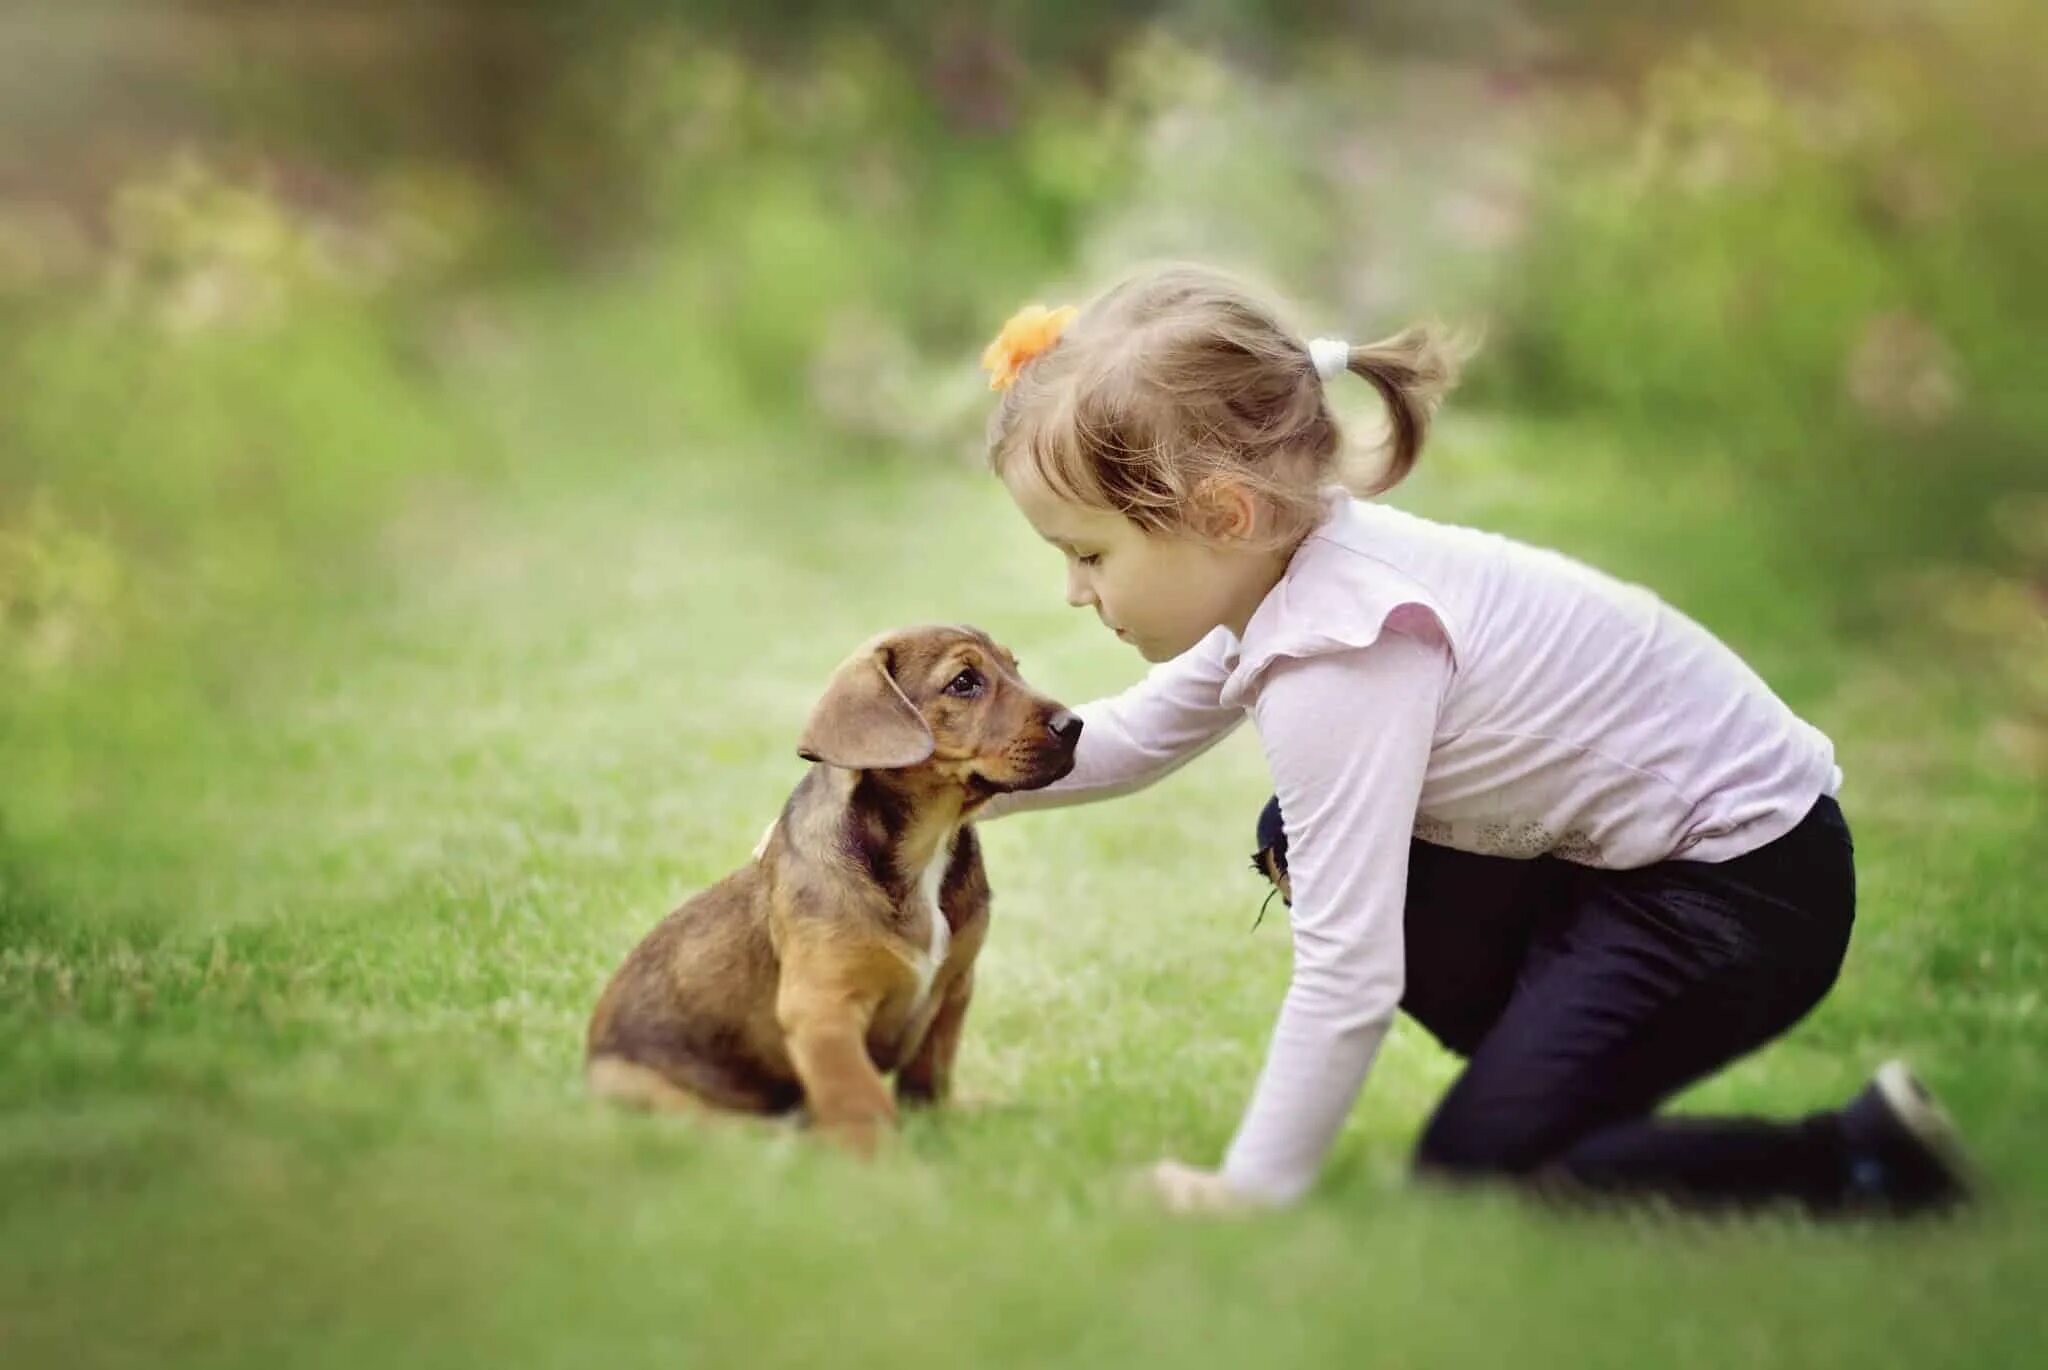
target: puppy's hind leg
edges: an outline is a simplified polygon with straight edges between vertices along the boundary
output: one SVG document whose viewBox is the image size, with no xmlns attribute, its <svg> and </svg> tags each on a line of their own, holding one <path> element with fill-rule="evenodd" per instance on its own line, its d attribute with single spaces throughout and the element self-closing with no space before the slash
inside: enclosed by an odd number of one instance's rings
<svg viewBox="0 0 2048 1370">
<path fill-rule="evenodd" d="M 714 1111 L 711 1104 L 694 1093 L 674 1083 L 653 1068 L 614 1055 L 600 1055 L 589 1059 L 585 1073 L 586 1085 L 592 1096 L 617 1104 L 657 1112 L 703 1115 Z"/>
</svg>

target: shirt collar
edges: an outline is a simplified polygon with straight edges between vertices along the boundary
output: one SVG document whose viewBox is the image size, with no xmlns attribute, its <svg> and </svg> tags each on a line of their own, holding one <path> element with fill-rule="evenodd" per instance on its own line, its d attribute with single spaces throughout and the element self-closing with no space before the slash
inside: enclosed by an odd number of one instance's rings
<svg viewBox="0 0 2048 1370">
<path fill-rule="evenodd" d="M 1260 678 L 1277 660 L 1303 658 L 1370 645 L 1379 635 L 1389 615 L 1402 604 L 1418 604 L 1442 622 L 1445 616 L 1431 593 L 1371 551 L 1371 533 L 1363 526 L 1366 507 L 1340 486 L 1322 490 L 1324 515 L 1293 553 L 1285 571 L 1248 620 L 1241 639 L 1224 626 L 1211 631 L 1223 634 L 1222 659 L 1229 674 L 1219 695 L 1223 704 L 1244 707 L 1255 699 Z"/>
</svg>

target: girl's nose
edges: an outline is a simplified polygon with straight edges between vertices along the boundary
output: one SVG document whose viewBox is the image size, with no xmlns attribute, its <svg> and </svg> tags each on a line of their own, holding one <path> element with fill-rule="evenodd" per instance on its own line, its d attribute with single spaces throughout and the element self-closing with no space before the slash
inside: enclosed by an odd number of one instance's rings
<svg viewBox="0 0 2048 1370">
<path fill-rule="evenodd" d="M 1078 567 L 1069 566 L 1066 582 L 1066 601 L 1072 607 L 1092 607 L 1096 602 L 1092 589 L 1087 585 Z"/>
</svg>

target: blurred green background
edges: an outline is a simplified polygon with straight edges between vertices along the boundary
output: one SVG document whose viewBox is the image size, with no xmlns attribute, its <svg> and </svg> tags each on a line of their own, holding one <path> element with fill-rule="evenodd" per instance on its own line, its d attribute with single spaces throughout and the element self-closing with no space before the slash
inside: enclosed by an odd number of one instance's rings
<svg viewBox="0 0 2048 1370">
<path fill-rule="evenodd" d="M 2027 0 L 1713 0 L 1675 12 L 1596 0 L 1337 3 L 260 4 L 32 0 L 0 10 L 0 1358 L 15 1364 L 637 1361 L 1099 1363 L 1140 1355 L 1360 1363 L 2015 1363 L 2042 1334 L 2047 949 L 2038 904 L 2048 857 L 2048 389 L 2039 380 L 2048 233 L 2048 11 Z M 1160 256 L 1232 265 L 1297 301 L 1301 330 L 1372 338 L 1426 315 L 1485 330 L 1485 345 L 1400 504 L 1536 539 L 1646 582 L 1728 639 L 1839 745 L 1864 869 L 1864 916 L 1844 986 L 1810 1025 L 1685 1103 L 1791 1112 L 1844 1096 L 1883 1052 L 1908 1050 L 1961 1114 L 2003 1193 L 1973 1224 L 1912 1234 L 1571 1222 L 1403 1189 L 1404 1147 L 1453 1065 L 1408 1029 L 1392 1042 L 1318 1200 L 1301 1213 L 1223 1228 L 1170 1223 L 1123 1199 L 1117 1175 L 1158 1153 L 1214 1156 L 1248 1088 L 1285 972 L 1284 936 L 1244 937 L 1258 889 L 1232 882 L 1263 789 L 1255 751 L 1236 744 L 1152 796 L 991 829 L 999 918 L 961 1072 L 983 1111 L 915 1125 L 889 1162 L 858 1172 L 782 1139 L 707 1137 L 587 1109 L 575 1082 L 582 1020 L 610 968 L 660 912 L 738 861 L 799 771 L 792 743 L 816 687 L 852 643 L 901 621 L 972 619 L 1018 649 L 1036 683 L 1075 702 L 1133 679 L 1138 665 L 1060 604 L 1057 568 L 982 472 L 980 345 L 1019 303 L 1069 300 Z"/>
</svg>

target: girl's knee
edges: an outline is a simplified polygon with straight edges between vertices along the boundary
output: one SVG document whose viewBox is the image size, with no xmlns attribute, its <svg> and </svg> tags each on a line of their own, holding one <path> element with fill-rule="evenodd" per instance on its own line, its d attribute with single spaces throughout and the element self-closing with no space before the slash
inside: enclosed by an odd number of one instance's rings
<svg viewBox="0 0 2048 1370">
<path fill-rule="evenodd" d="M 1482 1120 L 1460 1109 L 1443 1109 L 1432 1119 L 1418 1142 L 1412 1158 L 1412 1170 L 1419 1178 L 1456 1181 L 1517 1178 L 1531 1173 L 1548 1159 L 1549 1146 L 1531 1131 L 1510 1125 Z"/>
</svg>

